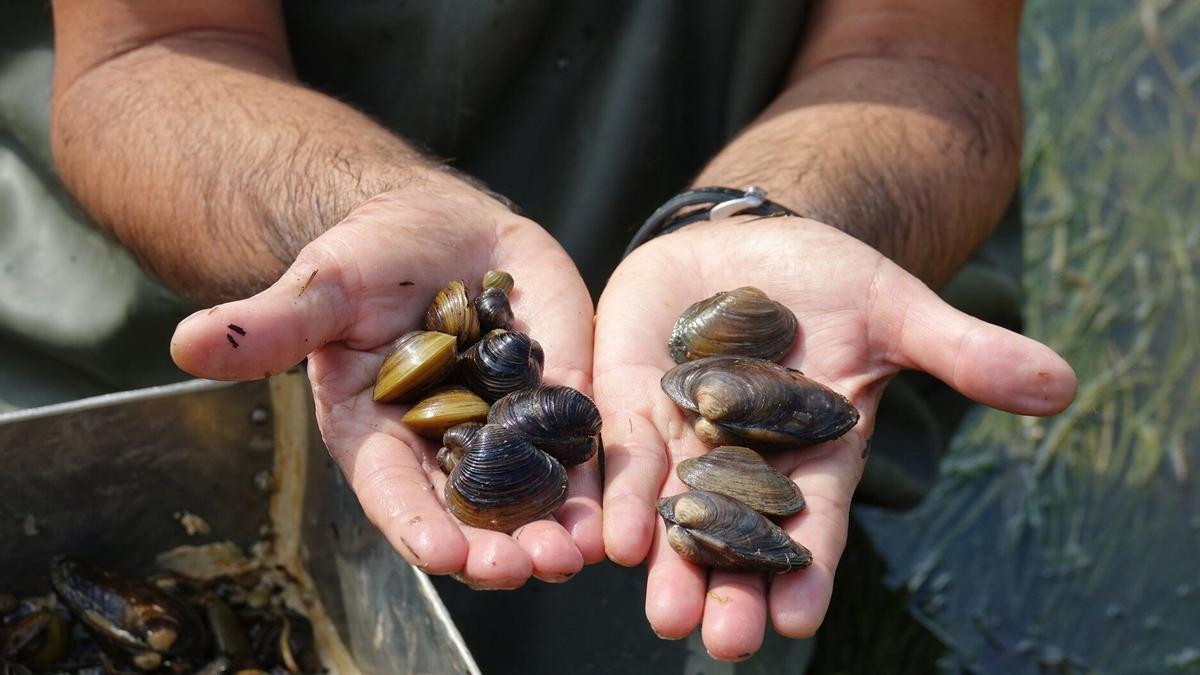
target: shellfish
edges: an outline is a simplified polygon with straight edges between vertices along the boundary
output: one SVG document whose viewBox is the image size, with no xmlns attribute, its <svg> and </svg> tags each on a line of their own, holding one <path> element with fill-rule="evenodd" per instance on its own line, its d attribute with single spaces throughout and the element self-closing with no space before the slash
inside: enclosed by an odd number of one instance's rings
<svg viewBox="0 0 1200 675">
<path fill-rule="evenodd" d="M 480 327 L 474 304 L 470 301 L 464 280 L 453 280 L 441 289 L 435 296 L 427 310 L 424 319 L 424 329 L 448 334 L 456 337 L 458 349 L 463 349 L 476 341 L 480 334 Z"/>
<path fill-rule="evenodd" d="M 566 471 L 560 463 L 513 432 L 498 425 L 488 424 L 479 429 L 470 439 L 461 458 L 450 473 L 444 491 L 447 507 L 460 521 L 470 526 L 509 532 L 529 522 L 543 518 L 554 512 L 566 499 L 568 485 Z"/>
<path fill-rule="evenodd" d="M 440 438 L 450 427 L 469 422 L 481 422 L 487 419 L 489 406 L 484 400 L 468 389 L 461 386 L 449 385 L 435 390 L 415 404 L 402 418 L 402 422 L 419 434 L 431 438 Z"/>
<path fill-rule="evenodd" d="M 540 383 L 544 361 L 544 353 L 539 343 L 523 333 L 515 331 L 493 332 L 458 356 L 458 374 L 462 382 L 488 401 L 495 401 L 513 391 L 534 386 Z"/>
<path fill-rule="evenodd" d="M 715 355 L 735 355 L 777 361 L 787 354 L 796 340 L 799 325 L 794 314 L 784 305 L 771 299 L 758 288 L 747 286 L 720 293 L 692 305 L 685 310 L 675 324 L 668 342 L 668 347 L 673 358 L 678 363 Z"/>
<path fill-rule="evenodd" d="M 510 293 L 514 286 L 514 278 L 508 272 L 499 270 L 492 270 L 485 273 L 483 276 L 481 285 L 483 289 L 498 288 L 506 294 Z"/>
<path fill-rule="evenodd" d="M 581 392 L 569 387 L 557 385 L 542 385 L 509 393 L 494 404 L 487 418 L 489 424 L 498 424 L 521 435 L 541 450 L 556 458 L 566 467 L 585 462 L 597 453 L 600 442 L 598 436 L 601 426 L 601 416 L 593 401 Z"/>
<path fill-rule="evenodd" d="M 781 528 L 747 506 L 729 497 L 714 492 L 692 491 L 659 500 L 658 510 L 668 527 L 667 538 L 669 544 L 681 557 L 694 563 L 716 568 L 743 571 L 772 571 L 782 573 L 809 566 L 812 561 L 811 552 L 790 538 Z"/>
<path fill-rule="evenodd" d="M 481 329 L 486 332 L 496 329 L 511 330 L 514 316 L 507 294 L 499 288 L 487 288 L 474 299 L 474 305 Z"/>
<path fill-rule="evenodd" d="M 676 475 L 687 485 L 696 490 L 716 492 L 738 500 L 758 512 L 769 515 L 784 516 L 795 514 L 804 509 L 805 501 L 797 485 L 789 478 L 771 466 L 757 453 L 747 448 L 734 446 L 720 446 L 701 456 L 687 459 L 676 466 Z"/>
<path fill-rule="evenodd" d="M 469 422 L 454 426 L 446 430 L 442 438 L 443 447 L 438 452 L 436 458 L 439 466 L 445 473 L 449 474 L 462 456 L 465 451 L 466 445 L 483 424 L 474 422 Z"/>
<path fill-rule="evenodd" d="M 207 642 L 207 633 L 201 620 L 188 604 L 176 599 L 141 578 L 119 576 L 86 566 L 69 558 L 59 558 L 51 563 L 51 581 L 57 595 L 76 617 L 92 630 L 131 654 L 135 663 L 140 665 L 161 661 L 161 655 L 197 656 L 203 653 Z"/>
<path fill-rule="evenodd" d="M 823 442 L 837 438 L 851 429 L 859 420 L 859 413 L 850 401 L 840 394 L 792 369 L 765 360 L 715 355 L 673 367 L 660 379 L 663 390 L 679 406 L 700 416 L 695 425 L 696 434 L 705 442 L 715 445 L 746 445 L 763 448 L 786 448 Z"/>
<path fill-rule="evenodd" d="M 437 384 L 452 371 L 455 361 L 455 349 L 456 339 L 452 335 L 430 331 L 416 331 L 405 334 L 396 340 L 380 368 L 372 398 L 378 402 L 408 399 Z"/>
</svg>

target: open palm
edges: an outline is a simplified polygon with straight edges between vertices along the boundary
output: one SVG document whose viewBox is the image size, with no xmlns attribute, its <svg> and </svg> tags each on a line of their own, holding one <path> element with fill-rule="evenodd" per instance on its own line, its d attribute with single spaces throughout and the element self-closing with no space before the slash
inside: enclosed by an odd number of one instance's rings
<svg viewBox="0 0 1200 675">
<path fill-rule="evenodd" d="M 888 379 L 902 368 L 926 370 L 977 401 L 1012 412 L 1037 415 L 1056 413 L 1071 401 L 1076 383 L 1071 368 L 1048 348 L 1025 337 L 972 318 L 946 305 L 926 286 L 870 247 L 822 223 L 796 218 L 738 219 L 696 225 L 647 243 L 627 258 L 616 271 L 599 301 L 593 383 L 605 426 L 607 481 L 604 498 L 604 541 L 609 558 L 624 565 L 648 563 L 646 614 L 656 633 L 668 638 L 684 637 L 702 623 L 703 642 L 714 657 L 728 661 L 748 657 L 760 647 L 768 614 L 779 633 L 795 637 L 811 636 L 823 620 L 831 595 L 835 570 L 846 541 L 850 501 L 864 468 L 878 400 Z M 764 454 L 771 463 L 798 483 L 808 504 L 805 510 L 780 522 L 790 535 L 813 552 L 812 567 L 770 579 L 765 574 L 709 571 L 683 560 L 667 544 L 653 505 L 658 498 L 687 490 L 674 474 L 675 465 L 708 449 L 694 436 L 688 419 L 660 390 L 659 379 L 673 364 L 665 343 L 676 318 L 689 305 L 720 291 L 754 285 L 791 309 L 800 320 L 800 338 L 783 362 L 849 397 L 863 414 L 858 425 L 842 438 L 815 447 Z"/>
<path fill-rule="evenodd" d="M 445 511 L 442 492 L 445 479 L 433 458 L 438 445 L 416 435 L 400 422 L 405 406 L 373 403 L 371 394 L 378 369 L 393 338 L 418 327 L 431 298 L 447 281 L 463 278 L 476 293 L 483 273 L 490 269 L 505 269 L 517 279 L 511 297 L 517 329 L 526 331 L 545 347 L 545 381 L 589 390 L 593 307 L 577 270 L 556 242 L 535 223 L 507 212 L 490 199 L 468 192 L 445 197 L 408 190 L 373 198 L 303 249 L 289 270 L 272 287 L 253 297 L 198 312 L 181 323 L 172 341 L 172 353 L 179 366 L 196 375 L 218 379 L 253 379 L 285 370 L 306 357 L 322 436 L 359 498 L 368 517 L 409 562 L 433 574 L 456 574 L 480 588 L 520 587 L 531 575 L 550 581 L 562 580 L 603 557 L 600 529 L 599 482 L 595 461 L 569 469 L 570 496 L 555 518 L 533 522 L 510 535 L 466 527 Z"/>
</svg>

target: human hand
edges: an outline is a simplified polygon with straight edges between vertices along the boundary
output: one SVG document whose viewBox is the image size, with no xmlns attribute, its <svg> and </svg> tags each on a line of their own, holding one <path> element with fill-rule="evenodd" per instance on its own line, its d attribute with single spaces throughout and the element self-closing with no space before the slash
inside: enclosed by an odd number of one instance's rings
<svg viewBox="0 0 1200 675">
<path fill-rule="evenodd" d="M 878 401 L 888 379 L 901 369 L 927 370 L 975 401 L 1019 414 L 1046 415 L 1061 411 L 1073 398 L 1076 382 L 1071 368 L 1050 349 L 1030 339 L 967 316 L 941 301 L 933 291 L 866 244 L 823 224 L 801 218 L 739 219 L 697 224 L 647 243 L 627 257 L 612 276 L 598 304 L 594 374 L 595 397 L 604 419 L 607 479 L 604 494 L 604 541 L 609 558 L 625 566 L 648 562 L 646 615 L 656 633 L 666 638 L 683 638 L 701 624 L 704 644 L 713 657 L 727 661 L 750 657 L 762 643 L 767 614 L 779 633 L 797 639 L 814 635 L 829 605 L 836 566 L 845 546 L 851 497 L 863 471 Z M 678 462 L 708 450 L 695 436 L 686 417 L 659 388 L 660 377 L 674 365 L 665 345 L 674 322 L 687 306 L 714 293 L 750 284 L 791 309 L 800 321 L 800 337 L 784 363 L 848 396 L 862 413 L 858 425 L 842 438 L 812 447 L 764 454 L 770 462 L 800 485 L 807 509 L 781 521 L 781 527 L 813 553 L 813 566 L 781 576 L 704 569 L 682 559 L 665 541 L 665 528 L 655 510 L 656 500 L 688 489 L 673 472 Z"/>
<path fill-rule="evenodd" d="M 544 380 L 589 391 L 594 306 L 576 268 L 554 239 L 533 222 L 513 214 L 482 194 L 458 185 L 444 194 L 413 190 L 386 193 L 368 201 L 305 247 L 276 284 L 255 296 L 197 312 L 179 324 L 172 342 L 172 354 L 179 367 L 201 377 L 228 380 L 254 379 L 285 370 L 306 357 L 321 433 L 369 517 L 407 561 L 432 574 L 455 574 L 474 587 L 519 588 L 529 576 L 560 582 L 603 557 L 599 500 L 600 484 L 595 460 L 569 469 L 570 496 L 553 518 L 529 523 L 511 535 L 463 526 L 444 509 L 444 477 L 433 458 L 438 446 L 412 432 L 400 422 L 406 407 L 372 402 L 372 389 L 384 356 L 395 337 L 417 328 L 434 294 L 448 281 L 461 278 L 476 291 L 487 269 L 510 271 L 517 283 L 510 297 L 518 328 L 539 341 L 545 350 Z"/>
</svg>

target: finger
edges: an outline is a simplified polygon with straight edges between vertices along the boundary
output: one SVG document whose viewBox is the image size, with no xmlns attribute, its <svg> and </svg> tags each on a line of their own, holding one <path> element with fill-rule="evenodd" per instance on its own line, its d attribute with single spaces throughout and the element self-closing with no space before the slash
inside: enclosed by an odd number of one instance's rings
<svg viewBox="0 0 1200 675">
<path fill-rule="evenodd" d="M 703 613 L 707 577 L 705 569 L 681 559 L 666 541 L 665 526 L 659 522 L 649 556 L 645 612 L 651 627 L 658 636 L 668 639 L 681 639 L 693 632 L 700 623 Z"/>
<path fill-rule="evenodd" d="M 431 574 L 446 574 L 463 570 L 468 561 L 468 541 L 437 499 L 434 489 L 408 444 L 385 433 L 373 430 L 348 439 L 331 450 L 357 496 L 368 518 L 408 562 Z M 476 551 L 476 557 L 484 554 Z"/>
<path fill-rule="evenodd" d="M 518 536 L 524 528 L 519 528 L 513 535 L 468 526 L 449 516 L 461 528 L 470 548 L 470 553 L 462 571 L 457 578 L 475 589 L 506 590 L 522 587 L 530 575 L 539 575 L 539 564 L 546 580 L 561 581 L 572 576 L 582 568 L 581 556 L 565 531 L 555 523 L 543 520 L 519 542 Z M 447 482 L 447 475 L 442 473 L 431 453 L 427 453 L 423 463 L 433 487 L 433 491 L 441 507 L 445 508 L 444 494 Z"/>
<path fill-rule="evenodd" d="M 784 521 L 781 525 L 792 538 L 809 549 L 813 557 L 813 563 L 807 568 L 775 576 L 769 594 L 769 613 L 776 632 L 791 638 L 811 638 L 820 626 L 829 607 L 837 564 L 845 547 L 848 524 L 849 501 L 842 498 L 831 498 L 803 486 L 812 483 L 800 477 L 797 481 L 805 494 L 807 505 L 804 511 Z"/>
<path fill-rule="evenodd" d="M 880 272 L 888 276 L 879 285 L 897 297 L 909 297 L 907 304 L 891 303 L 889 297 L 880 303 L 887 349 L 896 365 L 903 368 L 917 368 L 929 372 L 965 395 L 981 403 L 1017 414 L 1046 415 L 1059 412 L 1072 402 L 1076 388 L 1076 379 L 1072 368 L 1048 347 L 1019 334 L 979 320 L 953 308 L 913 277 L 893 265 Z"/>
<path fill-rule="evenodd" d="M 509 590 L 519 588 L 526 582 L 533 572 L 533 564 L 529 557 L 517 542 L 507 534 L 468 527 L 463 527 L 463 533 L 471 549 L 461 575 L 462 580 L 474 589 Z"/>
<path fill-rule="evenodd" d="M 583 556 L 570 535 L 559 523 L 553 520 L 544 519 L 528 523 L 514 532 L 512 537 L 530 559 L 532 566 L 532 575 L 546 582 L 562 582 L 572 577 L 582 569 L 584 562 Z"/>
<path fill-rule="evenodd" d="M 598 401 L 605 423 L 605 456 L 607 480 L 604 491 L 603 534 L 604 548 L 609 558 L 619 565 L 632 566 L 641 563 L 649 552 L 654 534 L 656 515 L 655 505 L 668 470 L 667 450 L 658 429 L 642 416 L 632 412 L 610 409 L 609 398 L 601 396 Z"/>
<path fill-rule="evenodd" d="M 171 342 L 172 357 L 180 368 L 194 375 L 213 379 L 234 380 L 255 379 L 285 370 L 297 363 L 314 350 L 334 339 L 345 330 L 350 320 L 350 304 L 336 270 L 327 266 L 322 276 L 320 268 L 305 261 L 297 263 L 271 287 L 250 298 L 199 311 L 184 319 L 177 328 Z"/>
<path fill-rule="evenodd" d="M 569 492 L 567 500 L 553 516 L 570 535 L 586 564 L 593 564 L 605 559 L 605 550 L 602 535 L 603 512 L 600 501 L 601 479 L 599 475 L 598 460 L 594 458 L 583 464 L 568 468 Z"/>
<path fill-rule="evenodd" d="M 724 661 L 738 661 L 750 658 L 761 646 L 764 638 L 766 619 L 766 577 L 760 573 L 737 573 L 715 570 L 710 573 L 709 588 L 706 595 L 703 613 L 702 637 L 706 649 L 713 658 Z"/>
</svg>

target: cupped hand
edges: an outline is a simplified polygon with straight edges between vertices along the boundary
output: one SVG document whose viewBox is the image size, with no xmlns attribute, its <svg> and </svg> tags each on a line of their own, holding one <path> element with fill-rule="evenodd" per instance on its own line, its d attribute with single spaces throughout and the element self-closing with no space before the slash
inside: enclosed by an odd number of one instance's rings
<svg viewBox="0 0 1200 675">
<path fill-rule="evenodd" d="M 448 281 L 461 278 L 477 293 L 482 275 L 491 268 L 509 271 L 517 282 L 511 296 L 517 329 L 527 332 L 545 347 L 544 380 L 589 391 L 594 307 L 585 286 L 567 255 L 543 229 L 464 186 L 463 190 L 440 194 L 414 190 L 388 193 L 371 199 L 304 248 L 284 275 L 270 288 L 252 297 L 203 310 L 180 322 L 172 341 L 172 354 L 179 367 L 201 377 L 230 380 L 254 379 L 283 371 L 306 357 L 321 433 L 369 517 L 407 561 L 432 574 L 455 574 L 474 587 L 515 589 L 532 576 L 549 581 L 562 581 L 603 556 L 598 475 L 595 461 L 569 469 L 570 494 L 553 518 L 527 524 L 510 535 L 464 526 L 446 511 L 442 491 L 446 479 L 433 459 L 438 445 L 415 434 L 400 422 L 406 406 L 373 403 L 372 391 L 378 369 L 392 340 L 418 327 L 434 294 Z"/>
<path fill-rule="evenodd" d="M 604 542 L 609 558 L 623 565 L 648 564 L 646 614 L 655 632 L 666 638 L 682 638 L 702 624 L 702 639 L 712 657 L 728 661 L 749 657 L 761 646 L 768 615 L 778 633 L 792 637 L 810 637 L 821 624 L 831 597 L 835 570 L 846 541 L 850 502 L 864 468 L 878 400 L 888 379 L 902 368 L 927 371 L 978 402 L 1019 414 L 1046 415 L 1061 411 L 1073 398 L 1076 382 L 1071 368 L 1048 348 L 1028 338 L 975 319 L 950 307 L 925 285 L 867 245 L 826 225 L 800 218 L 736 219 L 694 225 L 641 246 L 618 267 L 599 301 L 593 387 L 604 419 L 607 481 L 604 493 Z M 799 484 L 807 503 L 805 511 L 780 521 L 785 530 L 814 554 L 812 567 L 772 578 L 760 573 L 711 572 L 681 559 L 666 543 L 664 526 L 655 510 L 656 499 L 686 490 L 673 471 L 677 462 L 706 452 L 685 416 L 660 389 L 660 377 L 674 365 L 665 344 L 674 322 L 686 307 L 717 292 L 749 284 L 788 306 L 800 320 L 800 338 L 783 362 L 849 397 L 863 414 L 858 425 L 840 439 L 813 447 L 765 454 L 769 461 Z"/>
</svg>

